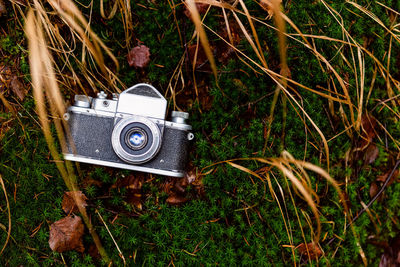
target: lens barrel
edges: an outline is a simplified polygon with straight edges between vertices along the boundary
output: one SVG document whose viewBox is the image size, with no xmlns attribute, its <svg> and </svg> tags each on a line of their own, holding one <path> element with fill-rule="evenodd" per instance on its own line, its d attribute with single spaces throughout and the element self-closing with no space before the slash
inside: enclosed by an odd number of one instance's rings
<svg viewBox="0 0 400 267">
<path fill-rule="evenodd" d="M 115 153 L 124 161 L 133 164 L 140 164 L 151 160 L 158 152 L 161 146 L 162 141 L 160 129 L 152 120 L 141 116 L 132 115 L 131 117 L 121 119 L 114 127 L 112 134 L 112 145 Z"/>
</svg>

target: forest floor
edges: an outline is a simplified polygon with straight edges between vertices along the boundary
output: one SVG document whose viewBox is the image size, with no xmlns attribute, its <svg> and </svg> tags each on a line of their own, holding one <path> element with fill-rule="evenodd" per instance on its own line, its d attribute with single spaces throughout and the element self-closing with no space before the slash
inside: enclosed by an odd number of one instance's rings
<svg viewBox="0 0 400 267">
<path fill-rule="evenodd" d="M 190 266 L 195 265 L 325 265 L 342 266 L 363 264 L 389 266 L 398 262 L 400 250 L 400 187 L 398 170 L 400 146 L 399 100 L 400 86 L 400 4 L 395 1 L 330 1 L 282 0 L 280 16 L 268 0 L 210 2 L 196 5 L 204 27 L 195 28 L 196 17 L 185 3 L 178 0 L 156 1 L 108 1 L 70 0 L 41 2 L 20 0 L 0 2 L 0 266 L 32 266 L 65 265 L 71 266 L 126 265 Z M 82 206 L 78 209 L 70 192 L 73 187 L 62 173 L 64 161 L 55 159 L 46 141 L 34 96 L 35 70 L 39 65 L 33 62 L 35 38 L 46 43 L 59 92 L 66 106 L 72 105 L 74 94 L 87 94 L 94 97 L 101 89 L 113 94 L 137 83 L 150 83 L 168 99 L 168 115 L 175 109 L 188 112 L 195 137 L 191 146 L 186 176 L 180 179 L 86 164 L 73 165 Z M 51 94 L 46 92 L 51 135 L 57 140 L 57 115 L 51 108 Z M 56 140 L 56 150 L 61 153 L 61 144 Z M 113 56 L 107 52 L 100 42 L 105 44 Z M 73 237 L 65 242 L 65 234 Z M 206 43 L 202 31 L 209 37 Z M 45 52 L 39 59 L 45 62 Z"/>
</svg>

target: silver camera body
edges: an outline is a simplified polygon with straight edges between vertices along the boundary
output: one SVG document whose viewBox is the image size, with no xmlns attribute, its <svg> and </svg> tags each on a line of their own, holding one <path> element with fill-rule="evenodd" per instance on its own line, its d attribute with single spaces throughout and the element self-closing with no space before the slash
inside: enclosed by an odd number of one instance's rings
<svg viewBox="0 0 400 267">
<path fill-rule="evenodd" d="M 67 134 L 67 147 L 63 157 L 68 160 L 151 173 L 175 177 L 183 177 L 185 173 L 184 169 L 187 161 L 190 142 L 194 137 L 191 126 L 185 123 L 190 114 L 184 112 L 172 111 L 172 121 L 165 121 L 167 101 L 154 87 L 148 84 L 141 83 L 135 85 L 118 95 L 113 93 L 113 99 L 108 99 L 104 92 L 99 93 L 95 99 L 84 95 L 76 95 L 74 105 L 69 107 L 64 119 L 68 122 L 69 130 Z"/>
</svg>

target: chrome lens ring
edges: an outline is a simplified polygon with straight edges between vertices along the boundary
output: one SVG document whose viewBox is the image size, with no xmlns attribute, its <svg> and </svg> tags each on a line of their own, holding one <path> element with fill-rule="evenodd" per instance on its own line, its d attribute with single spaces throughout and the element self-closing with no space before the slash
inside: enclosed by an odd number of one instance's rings
<svg viewBox="0 0 400 267">
<path fill-rule="evenodd" d="M 161 133 L 159 127 L 152 121 L 144 117 L 138 116 L 133 115 L 119 121 L 114 127 L 111 138 L 113 148 L 115 153 L 124 161 L 133 164 L 140 164 L 148 161 L 152 159 L 158 152 L 161 146 Z M 147 126 L 151 133 L 148 137 L 152 140 L 146 140 L 146 144 L 151 143 L 148 149 L 147 149 L 141 153 L 137 153 L 137 152 L 141 150 L 136 149 L 136 153 L 132 153 L 128 152 L 121 143 L 121 139 L 126 145 L 126 139 L 127 133 L 122 139 L 121 136 L 125 128 L 131 124 L 139 124 L 137 123 Z M 128 132 L 132 131 L 129 128 Z M 143 149 L 146 145 L 145 144 L 142 148 Z"/>
</svg>

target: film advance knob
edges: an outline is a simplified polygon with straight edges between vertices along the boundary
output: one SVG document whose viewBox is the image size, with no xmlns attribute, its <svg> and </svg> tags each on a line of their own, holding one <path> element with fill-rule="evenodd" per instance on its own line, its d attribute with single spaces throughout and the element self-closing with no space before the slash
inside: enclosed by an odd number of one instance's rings
<svg viewBox="0 0 400 267">
<path fill-rule="evenodd" d="M 101 92 L 97 94 L 97 97 L 101 99 L 106 99 L 107 98 L 107 94 L 103 91 L 99 91 Z"/>
<path fill-rule="evenodd" d="M 171 114 L 172 120 L 172 121 L 176 123 L 180 123 L 185 124 L 185 122 L 189 117 L 189 113 L 177 111 L 172 111 L 172 116 Z"/>
<path fill-rule="evenodd" d="M 75 99 L 74 106 L 86 108 L 89 108 L 91 103 L 92 98 L 88 96 L 84 95 L 76 95 L 75 94 L 74 101 Z"/>
</svg>

